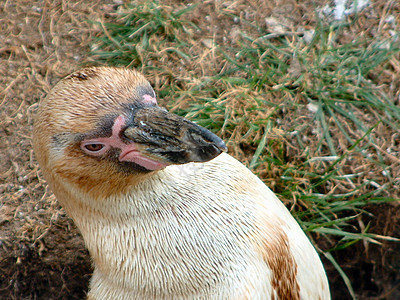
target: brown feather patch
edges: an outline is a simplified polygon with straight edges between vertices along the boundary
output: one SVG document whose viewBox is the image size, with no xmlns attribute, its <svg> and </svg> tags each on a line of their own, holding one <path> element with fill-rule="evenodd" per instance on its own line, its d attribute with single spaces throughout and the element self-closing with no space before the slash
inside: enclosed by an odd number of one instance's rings
<svg viewBox="0 0 400 300">
<path fill-rule="evenodd" d="M 287 235 L 283 232 L 278 228 L 269 239 L 262 238 L 263 258 L 264 260 L 272 270 L 272 280 L 271 284 L 276 293 L 277 299 L 290 299 L 295 300 L 300 299 L 300 288 L 296 279 L 297 271 L 297 265 L 291 253 Z"/>
</svg>

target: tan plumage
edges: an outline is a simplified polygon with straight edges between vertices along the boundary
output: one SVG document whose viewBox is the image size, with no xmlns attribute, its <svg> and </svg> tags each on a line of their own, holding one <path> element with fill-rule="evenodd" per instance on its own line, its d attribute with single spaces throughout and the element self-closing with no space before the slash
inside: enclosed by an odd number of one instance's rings
<svg viewBox="0 0 400 300">
<path fill-rule="evenodd" d="M 186 120 L 166 112 L 156 105 L 155 94 L 143 76 L 133 70 L 101 67 L 83 69 L 67 77 L 57 84 L 40 105 L 34 128 L 34 146 L 37 159 L 53 192 L 80 229 L 94 262 L 95 270 L 91 281 L 88 299 L 330 299 L 327 279 L 319 257 L 304 233 L 285 207 L 263 183 L 238 161 L 226 154 L 223 142 L 210 132 Z"/>
</svg>

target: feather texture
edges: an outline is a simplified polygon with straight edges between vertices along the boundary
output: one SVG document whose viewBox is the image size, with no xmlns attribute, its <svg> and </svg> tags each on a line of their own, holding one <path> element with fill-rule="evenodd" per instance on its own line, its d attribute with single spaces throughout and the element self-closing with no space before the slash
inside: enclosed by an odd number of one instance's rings
<svg viewBox="0 0 400 300">
<path fill-rule="evenodd" d="M 82 142 L 97 136 L 114 136 L 112 125 L 120 114 L 127 119 L 132 118 L 127 111 L 132 103 L 148 106 L 154 105 L 154 93 L 141 75 L 132 70 L 111 68 L 89 68 L 71 75 L 58 84 L 41 104 L 35 125 L 34 142 L 35 152 L 44 174 L 53 192 L 80 229 L 95 266 L 88 299 L 319 299 L 330 299 L 328 283 L 321 261 L 305 234 L 286 208 L 267 186 L 237 160 L 225 153 L 220 142 L 208 133 L 202 133 L 207 142 L 216 145 L 203 162 L 192 162 L 176 165 L 174 161 L 162 162 L 170 165 L 155 171 L 143 170 L 132 163 L 118 161 L 119 149 L 111 147 L 104 157 L 92 156 L 82 153 Z M 141 144 L 143 155 L 147 155 L 148 148 Z M 132 143 L 124 140 L 120 132 L 121 143 Z M 145 132 L 151 136 L 151 128 Z M 185 155 L 180 160 L 191 156 Z"/>
</svg>

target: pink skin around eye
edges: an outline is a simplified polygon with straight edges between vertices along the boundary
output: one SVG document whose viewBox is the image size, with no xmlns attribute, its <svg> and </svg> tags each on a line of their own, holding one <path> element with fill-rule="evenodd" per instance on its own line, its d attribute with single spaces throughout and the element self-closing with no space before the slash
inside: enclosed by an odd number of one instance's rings
<svg viewBox="0 0 400 300">
<path fill-rule="evenodd" d="M 120 137 L 120 133 L 126 122 L 125 118 L 121 115 L 115 119 L 114 124 L 112 128 L 112 133 L 111 137 L 106 137 L 84 140 L 81 144 L 81 149 L 90 155 L 94 156 L 98 156 L 102 155 L 112 147 L 121 149 L 121 152 L 119 158 L 120 161 L 124 161 L 133 162 L 149 170 L 158 170 L 163 168 L 167 166 L 168 164 L 150 158 L 142 155 L 140 151 L 137 148 L 134 142 L 126 144 L 122 141 Z M 100 143 L 104 145 L 102 149 L 96 152 L 92 152 L 83 147 L 90 144 L 95 144 Z"/>
</svg>

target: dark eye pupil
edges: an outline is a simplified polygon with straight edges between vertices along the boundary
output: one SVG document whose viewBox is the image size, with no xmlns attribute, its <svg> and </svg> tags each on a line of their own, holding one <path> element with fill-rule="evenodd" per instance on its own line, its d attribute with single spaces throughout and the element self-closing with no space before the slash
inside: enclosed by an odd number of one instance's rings
<svg viewBox="0 0 400 300">
<path fill-rule="evenodd" d="M 95 152 L 100 150 L 104 147 L 103 146 L 102 144 L 87 144 L 89 145 L 85 145 L 85 148 L 90 151 Z"/>
</svg>

